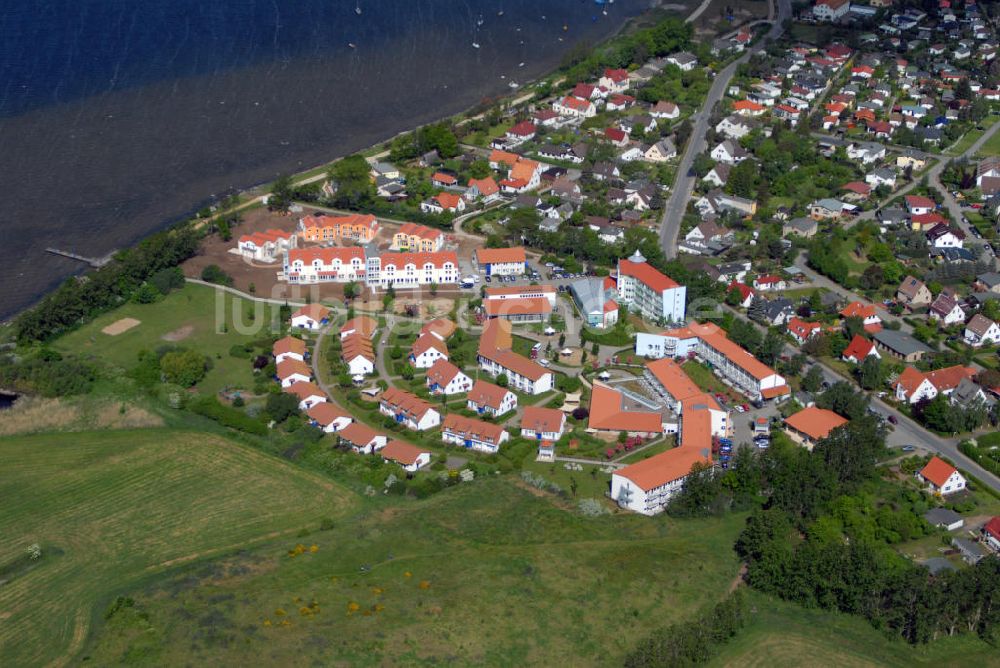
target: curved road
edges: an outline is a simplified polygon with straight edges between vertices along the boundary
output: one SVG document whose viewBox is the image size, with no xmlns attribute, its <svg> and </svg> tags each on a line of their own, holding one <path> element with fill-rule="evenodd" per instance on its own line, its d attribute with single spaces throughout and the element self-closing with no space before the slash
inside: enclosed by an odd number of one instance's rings
<svg viewBox="0 0 1000 668">
<path fill-rule="evenodd" d="M 681 222 L 696 182 L 696 177 L 690 173 L 694 158 L 708 147 L 705 137 L 712 111 L 723 97 L 737 68 L 755 54 L 760 52 L 767 43 L 780 37 L 784 31 L 783 23 L 791 17 L 791 0 L 777 0 L 777 15 L 773 20 L 772 27 L 765 37 L 717 74 L 702 107 L 693 118 L 694 125 L 686 150 L 679 163 L 671 195 L 665 206 L 661 221 L 660 236 L 661 244 L 667 257 L 672 258 L 676 256 L 677 240 Z"/>
</svg>

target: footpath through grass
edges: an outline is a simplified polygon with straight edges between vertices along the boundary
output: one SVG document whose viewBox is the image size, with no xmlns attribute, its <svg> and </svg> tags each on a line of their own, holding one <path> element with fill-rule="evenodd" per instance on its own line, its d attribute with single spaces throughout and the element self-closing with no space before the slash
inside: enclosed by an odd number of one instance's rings
<svg viewBox="0 0 1000 668">
<path fill-rule="evenodd" d="M 295 533 L 327 516 L 336 517 L 355 505 L 356 497 L 329 480 L 217 436 L 173 430 L 150 430 L 30 436 L 0 439 L 2 513 L 0 517 L 0 567 L 7 582 L 0 587 L 0 666 L 38 666 L 73 659 L 115 595 L 177 566 Z M 41 545 L 42 558 L 25 562 L 24 555 L 31 544 Z"/>
<path fill-rule="evenodd" d="M 724 595 L 738 570 L 732 544 L 743 522 L 742 516 L 686 522 L 621 514 L 590 519 L 509 476 L 457 486 L 421 502 L 409 501 L 337 523 L 334 529 L 287 540 L 208 568 L 188 569 L 158 586 L 132 593 L 137 607 L 114 616 L 87 652 L 95 665 L 110 665 L 129 659 L 152 665 L 510 665 L 616 665 L 642 636 L 670 622 L 685 618 Z M 288 556 L 297 541 L 307 548 L 304 553 Z"/>
<path fill-rule="evenodd" d="M 751 609 L 750 622 L 737 636 L 722 647 L 720 654 L 707 665 L 715 667 L 768 668 L 773 666 L 790 667 L 810 667 L 827 666 L 841 668 L 935 666 L 977 666 L 996 665 L 995 649 L 973 635 L 939 639 L 927 645 L 913 646 L 902 641 L 888 638 L 862 618 L 841 613 L 805 608 L 750 590 L 748 594 Z"/>
</svg>

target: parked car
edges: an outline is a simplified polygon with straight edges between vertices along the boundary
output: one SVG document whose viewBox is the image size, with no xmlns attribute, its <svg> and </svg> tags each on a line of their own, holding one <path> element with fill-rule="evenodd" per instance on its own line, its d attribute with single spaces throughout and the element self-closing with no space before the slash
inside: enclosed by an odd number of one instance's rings
<svg viewBox="0 0 1000 668">
<path fill-rule="evenodd" d="M 749 412 L 750 410 L 750 406 L 747 404 L 746 403 L 742 404 L 743 411 Z"/>
<path fill-rule="evenodd" d="M 898 420 L 895 415 L 889 415 L 888 417 L 888 421 L 892 424 L 894 425 L 898 424 Z"/>
<path fill-rule="evenodd" d="M 912 452 L 916 450 L 915 446 L 911 445 L 905 445 L 900 448 L 904 452 Z"/>
</svg>

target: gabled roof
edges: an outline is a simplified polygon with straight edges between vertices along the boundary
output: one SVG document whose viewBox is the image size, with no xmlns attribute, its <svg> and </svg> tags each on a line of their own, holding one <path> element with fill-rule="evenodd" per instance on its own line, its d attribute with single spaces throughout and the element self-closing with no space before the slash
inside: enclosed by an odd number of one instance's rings
<svg viewBox="0 0 1000 668">
<path fill-rule="evenodd" d="M 525 429 L 538 432 L 555 432 L 560 430 L 564 426 L 565 420 L 565 414 L 561 411 L 557 409 L 532 406 L 524 407 L 524 409 L 520 424 L 521 429 Z"/>
<path fill-rule="evenodd" d="M 929 481 L 937 487 L 943 487 L 951 475 L 957 471 L 957 469 L 938 457 L 934 455 L 920 472 L 921 477 Z"/>
<path fill-rule="evenodd" d="M 312 382 L 304 381 L 297 381 L 288 387 L 284 388 L 284 392 L 296 395 L 301 400 L 305 400 L 311 397 L 319 396 L 326 399 L 326 394 L 321 388 Z"/>
<path fill-rule="evenodd" d="M 417 419 L 423 416 L 430 410 L 437 410 L 429 402 L 409 392 L 394 387 L 390 387 L 384 391 L 379 398 L 380 402 L 386 404 L 390 407 L 408 414 Z"/>
<path fill-rule="evenodd" d="M 832 411 L 813 406 L 804 409 L 786 418 L 785 423 L 797 431 L 807 435 L 811 440 L 819 440 L 827 437 L 834 429 L 848 423 L 848 420 Z"/>
<path fill-rule="evenodd" d="M 475 252 L 477 259 L 480 264 L 491 264 L 514 263 L 522 264 L 526 262 L 526 256 L 524 247 L 511 247 L 509 248 L 477 248 Z"/>
<path fill-rule="evenodd" d="M 666 357 L 653 361 L 647 362 L 647 368 L 674 400 L 681 401 L 703 394 L 701 390 L 672 358 Z"/>
<path fill-rule="evenodd" d="M 863 319 L 867 319 L 873 317 L 877 317 L 877 311 L 875 306 L 871 304 L 866 304 L 860 301 L 853 301 L 840 311 L 840 315 L 844 318 L 855 317 L 859 317 Z"/>
<path fill-rule="evenodd" d="M 277 357 L 282 354 L 296 354 L 300 356 L 304 356 L 306 352 L 306 343 L 301 339 L 291 336 L 287 336 L 276 341 L 272 347 L 272 354 Z"/>
<path fill-rule="evenodd" d="M 787 329 L 789 333 L 801 339 L 807 339 L 812 336 L 813 332 L 819 331 L 823 326 L 819 323 L 805 321 L 797 317 L 793 317 L 787 324 Z"/>
<path fill-rule="evenodd" d="M 411 354 L 416 358 L 431 349 L 435 349 L 446 357 L 449 353 L 447 346 L 443 341 L 433 334 L 428 332 L 420 335 L 414 342 L 411 347 Z"/>
<path fill-rule="evenodd" d="M 485 177 L 487 178 L 480 179 L 470 178 L 468 184 L 469 188 L 475 186 L 478 190 L 481 196 L 486 197 L 493 195 L 499 192 L 499 187 L 496 182 L 492 177 Z"/>
<path fill-rule="evenodd" d="M 1000 516 L 995 516 L 988 521 L 983 527 L 983 531 L 991 536 L 996 540 L 1000 540 Z"/>
<path fill-rule="evenodd" d="M 321 321 L 328 318 L 330 314 L 330 310 L 322 305 L 313 303 L 305 305 L 292 314 L 293 319 L 297 317 L 304 316 L 308 317 L 316 321 Z M 362 251 L 359 247 L 357 250 Z M 363 251 L 361 256 L 363 259 Z"/>
<path fill-rule="evenodd" d="M 499 409 L 504 398 L 509 392 L 509 390 L 489 382 L 482 380 L 476 380 L 472 388 L 467 395 L 467 399 L 478 405 L 487 407 L 495 410 Z"/>
<path fill-rule="evenodd" d="M 307 410 L 307 415 L 321 425 L 326 426 L 332 423 L 336 420 L 345 417 L 350 418 L 350 415 L 334 403 L 327 401 L 318 403 Z"/>
<path fill-rule="evenodd" d="M 629 258 L 619 260 L 618 269 L 620 275 L 633 277 L 654 291 L 659 292 L 679 287 L 679 284 L 647 263 L 643 257 L 637 254 Z"/>
<path fill-rule="evenodd" d="M 623 411 L 623 396 L 620 392 L 600 383 L 595 383 L 592 389 L 588 427 L 593 429 L 615 431 L 660 433 L 663 429 L 662 424 L 662 417 L 660 413 L 641 411 Z"/>
<path fill-rule="evenodd" d="M 854 359 L 859 362 L 865 359 L 871 352 L 874 347 L 873 342 L 857 334 L 855 334 L 848 346 L 843 351 L 842 356 L 846 359 Z"/>
<path fill-rule="evenodd" d="M 420 330 L 420 334 L 431 333 L 443 340 L 448 339 L 456 331 L 457 327 L 456 323 L 446 318 L 437 318 L 426 323 Z"/>
<path fill-rule="evenodd" d="M 312 376 L 310 367 L 302 361 L 292 358 L 286 358 L 277 364 L 276 371 L 278 378 L 285 379 L 293 375 L 298 374 L 308 378 Z"/>
<path fill-rule="evenodd" d="M 931 383 L 938 392 L 947 392 L 953 390 L 959 385 L 963 378 L 973 378 L 977 373 L 975 368 L 958 365 L 927 372 L 921 372 L 913 367 L 907 367 L 899 377 L 893 387 L 902 387 L 906 396 L 910 396 L 921 384 L 925 380 Z"/>
<path fill-rule="evenodd" d="M 933 209 L 936 206 L 934 201 L 928 197 L 916 195 L 905 195 L 905 201 L 908 208 L 929 208 Z"/>
<path fill-rule="evenodd" d="M 521 121 L 510 128 L 507 132 L 508 134 L 525 137 L 531 136 L 536 133 L 536 126 L 530 121 Z"/>
<path fill-rule="evenodd" d="M 434 362 L 427 372 L 426 379 L 442 387 L 446 386 L 458 375 L 462 372 L 460 368 L 444 358 L 440 358 Z"/>
<path fill-rule="evenodd" d="M 342 430 L 338 432 L 340 438 L 356 446 L 362 447 L 367 445 L 377 438 L 384 435 L 361 423 L 354 421 Z"/>
<path fill-rule="evenodd" d="M 356 332 L 367 338 L 371 338 L 376 332 L 378 325 L 377 321 L 369 316 L 361 315 L 348 320 L 340 329 L 341 334 L 352 332 Z"/>
<path fill-rule="evenodd" d="M 487 316 L 539 315 L 549 315 L 552 311 L 552 303 L 545 297 L 527 297 L 523 298 L 488 299 L 483 303 Z"/>
<path fill-rule="evenodd" d="M 456 413 L 446 415 L 442 423 L 442 430 L 455 432 L 461 435 L 469 436 L 481 441 L 493 444 L 498 444 L 505 430 L 503 426 L 463 416 Z"/>
<path fill-rule="evenodd" d="M 396 462 L 404 466 L 411 466 L 416 463 L 420 455 L 425 454 L 431 454 L 427 451 L 423 450 L 416 446 L 399 440 L 392 440 L 380 451 L 380 455 L 385 459 Z"/>
<path fill-rule="evenodd" d="M 988 330 L 996 323 L 978 312 L 966 325 L 966 329 L 981 337 L 987 333 Z"/>
</svg>

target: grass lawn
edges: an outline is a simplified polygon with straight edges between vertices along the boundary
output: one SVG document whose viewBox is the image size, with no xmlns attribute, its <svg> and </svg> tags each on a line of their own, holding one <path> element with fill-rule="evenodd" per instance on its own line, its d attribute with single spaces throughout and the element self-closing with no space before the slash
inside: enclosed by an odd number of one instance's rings
<svg viewBox="0 0 1000 668">
<path fill-rule="evenodd" d="M 666 437 L 659 442 L 649 447 L 637 452 L 635 452 L 620 460 L 621 463 L 631 464 L 639 462 L 671 449 L 675 446 L 675 437 Z"/>
<path fill-rule="evenodd" d="M 533 340 L 516 334 L 513 335 L 512 350 L 516 353 L 530 358 L 532 349 L 537 342 Z"/>
<path fill-rule="evenodd" d="M 939 639 L 926 645 L 912 646 L 900 640 L 889 639 L 860 617 L 814 609 L 808 609 L 749 590 L 749 602 L 754 612 L 749 617 L 750 622 L 736 637 L 722 646 L 720 654 L 707 664 L 714 667 L 835 666 L 844 668 L 890 666 L 907 667 L 917 665 L 954 666 L 989 665 L 995 660 L 995 650 L 973 635 Z"/>
<path fill-rule="evenodd" d="M 289 558 L 286 551 L 298 541 L 293 538 L 233 558 L 218 568 L 186 569 L 160 585 L 131 593 L 148 622 L 132 612 L 111 620 L 88 651 L 93 665 L 108 665 L 139 655 L 144 663 L 161 665 L 320 664 L 365 665 L 617 665 L 641 637 L 672 621 L 683 619 L 723 595 L 738 572 L 731 547 L 744 516 L 683 522 L 664 517 L 653 520 L 625 513 L 590 520 L 547 493 L 528 488 L 515 477 L 504 477 L 457 486 L 423 501 L 405 501 L 338 522 L 334 529 L 299 539 L 306 545 L 317 544 L 318 552 Z"/>
<path fill-rule="evenodd" d="M 820 287 L 806 287 L 804 288 L 794 288 L 783 291 L 783 296 L 794 301 L 796 301 L 802 298 L 806 298 L 811 297 L 814 292 L 818 292 L 821 295 L 827 292 L 826 288 Z"/>
<path fill-rule="evenodd" d="M 604 499 L 610 489 L 610 475 L 603 472 L 601 465 L 582 465 L 583 471 L 567 470 L 562 462 L 545 463 L 532 460 L 524 463 L 523 468 L 537 474 L 558 485 L 569 494 L 574 480 L 578 490 L 575 499 L 583 499 L 587 498 Z M 613 507 L 608 500 L 608 508 Z"/>
<path fill-rule="evenodd" d="M 1000 154 L 1000 133 L 996 133 L 988 140 L 984 144 L 977 153 L 977 156 L 981 157 L 994 156 Z"/>
<path fill-rule="evenodd" d="M 945 151 L 945 155 L 954 156 L 960 155 L 963 153 L 985 133 L 985 131 L 974 128 L 967 132 L 951 147 Z"/>
<path fill-rule="evenodd" d="M 4 498 L 4 511 L 0 516 L 0 566 L 16 563 L 31 543 L 40 544 L 43 556 L 36 564 L 4 574 L 8 582 L 0 588 L 0 664 L 11 666 L 43 665 L 76 656 L 113 596 L 176 567 L 280 537 L 292 538 L 303 526 L 317 526 L 322 517 L 336 517 L 354 504 L 352 495 L 328 480 L 217 436 L 172 430 L 149 430 L 18 437 L 0 440 L 4 471 L 0 479 L 0 498 Z"/>
<path fill-rule="evenodd" d="M 211 357 L 212 367 L 198 387 L 206 393 L 213 393 L 225 387 L 251 388 L 254 378 L 250 359 L 229 356 L 230 347 L 272 336 L 272 323 L 277 323 L 278 307 L 254 303 L 205 286 L 189 284 L 153 304 L 127 304 L 97 318 L 79 329 L 60 338 L 53 345 L 57 350 L 93 356 L 112 366 L 128 370 L 136 365 L 138 353 L 142 350 L 154 351 L 161 346 L 174 345 L 191 349 Z M 103 333 L 101 329 L 124 318 L 135 318 L 140 324 L 116 336 Z M 256 308 L 256 318 L 252 322 L 246 316 Z"/>
<path fill-rule="evenodd" d="M 710 369 L 700 362 L 689 360 L 680 365 L 685 372 L 698 387 L 712 394 L 721 393 L 725 395 L 733 395 L 733 391 L 719 379 L 716 377 Z"/>
</svg>

